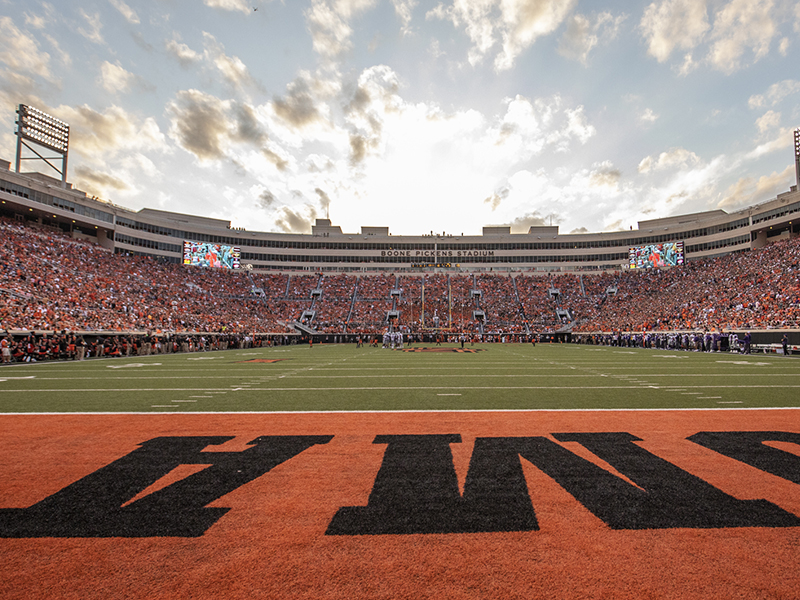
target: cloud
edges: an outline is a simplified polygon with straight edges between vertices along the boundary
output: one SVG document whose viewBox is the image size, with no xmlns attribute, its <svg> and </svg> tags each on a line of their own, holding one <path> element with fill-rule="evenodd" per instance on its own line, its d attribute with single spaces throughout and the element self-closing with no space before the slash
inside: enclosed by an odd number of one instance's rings
<svg viewBox="0 0 800 600">
<path fill-rule="evenodd" d="M 251 210 L 252 219 L 270 218 L 269 227 L 279 231 L 308 231 L 316 216 L 324 215 L 330 202 L 335 199 L 338 223 L 352 231 L 367 222 L 382 224 L 386 206 L 403 207 L 392 215 L 391 227 L 417 229 L 423 214 L 426 222 L 453 230 L 467 230 L 477 214 L 491 220 L 508 222 L 537 210 L 541 216 L 554 212 L 548 206 L 561 200 L 560 190 L 548 186 L 546 174 L 524 172 L 533 156 L 570 151 L 597 134 L 585 111 L 559 97 L 531 98 L 520 96 L 508 98 L 493 112 L 446 109 L 432 102 L 412 101 L 400 95 L 403 88 L 396 73 L 384 64 L 364 69 L 356 78 L 326 69 L 315 74 L 301 73 L 282 96 L 260 105 L 194 90 L 179 91 L 166 108 L 171 140 L 201 161 L 232 161 L 258 183 L 241 208 L 243 215 Z M 570 198 L 575 198 L 575 208 L 582 212 L 586 197 L 597 198 L 613 195 L 613 165 L 594 166 L 596 187 L 590 186 L 588 170 Z M 441 198 L 459 198 L 459 209 L 455 210 Z M 293 190 L 301 190 L 301 197 L 293 197 Z M 273 195 L 259 198 L 266 189 Z"/>
<path fill-rule="evenodd" d="M 686 75 L 703 63 L 728 75 L 746 65 L 748 56 L 752 57 L 752 62 L 757 62 L 768 54 L 772 40 L 779 35 L 778 27 L 779 21 L 786 17 L 785 4 L 780 0 L 776 7 L 776 0 L 719 0 L 714 3 L 713 25 L 708 21 L 708 0 L 660 0 L 647 6 L 640 24 L 640 30 L 648 45 L 648 54 L 664 63 L 676 49 L 689 50 L 684 55 L 682 64 L 674 66 L 674 70 L 682 75 Z M 697 61 L 694 56 L 695 49 L 702 43 L 708 44 L 704 59 Z M 779 52 L 788 53 L 789 38 L 783 38 L 779 44 Z"/>
<path fill-rule="evenodd" d="M 327 213 L 330 207 L 331 201 L 328 195 L 325 191 L 318 187 L 314 191 L 316 192 L 319 198 L 320 202 L 321 208 Z"/>
<path fill-rule="evenodd" d="M 321 115 L 317 107 L 307 78 L 299 77 L 288 85 L 288 94 L 283 98 L 278 98 L 273 101 L 272 105 L 276 115 L 293 128 L 301 128 L 320 119 Z"/>
<path fill-rule="evenodd" d="M 136 44 L 142 49 L 149 53 L 153 51 L 154 49 L 153 45 L 148 42 L 141 33 L 140 31 L 136 30 L 132 30 L 130 33 L 131 37 Z"/>
<path fill-rule="evenodd" d="M 651 123 L 656 121 L 659 117 L 659 115 L 655 114 L 651 108 L 646 108 L 639 116 L 639 120 L 646 123 Z"/>
<path fill-rule="evenodd" d="M 509 160 L 522 161 L 527 160 L 547 147 L 556 152 L 567 152 L 575 140 L 584 145 L 596 133 L 595 128 L 589 124 L 581 106 L 571 109 L 562 107 L 562 100 L 559 96 L 549 99 L 538 99 L 532 100 L 519 95 L 512 99 L 506 97 L 507 111 L 489 132 L 497 146 L 502 148 Z"/>
<path fill-rule="evenodd" d="M 35 29 L 44 29 L 47 25 L 55 20 L 56 12 L 54 6 L 47 2 L 41 2 L 35 13 L 24 12 L 24 17 L 26 25 Z"/>
<path fill-rule="evenodd" d="M 316 208 L 309 204 L 306 204 L 295 210 L 287 206 L 280 207 L 275 222 L 277 227 L 282 231 L 288 233 L 310 233 L 313 224 L 318 215 Z"/>
<path fill-rule="evenodd" d="M 778 128 L 779 122 L 775 120 L 774 116 L 770 115 L 765 121 L 758 120 L 756 123 L 759 128 L 764 127 L 760 139 L 764 140 L 753 150 L 747 154 L 747 159 L 755 159 L 769 153 L 790 147 L 793 143 L 793 130 L 789 127 Z M 781 114 L 775 113 L 779 116 Z"/>
<path fill-rule="evenodd" d="M 559 43 L 558 50 L 559 54 L 567 58 L 575 60 L 587 65 L 589 52 L 601 42 L 607 42 L 615 38 L 622 22 L 626 19 L 625 15 L 614 18 L 608 11 L 589 17 L 578 14 L 572 16 L 567 23 L 567 28 Z"/>
<path fill-rule="evenodd" d="M 165 47 L 168 53 L 175 57 L 181 66 L 185 68 L 190 66 L 198 62 L 202 59 L 202 55 L 194 51 L 185 44 L 174 39 L 167 41 Z"/>
<path fill-rule="evenodd" d="M 12 107 L 20 103 L 38 106 L 42 106 L 42 102 L 38 95 L 39 86 L 35 80 L 25 75 L 7 70 L 0 69 L 0 102 L 2 106 Z"/>
<path fill-rule="evenodd" d="M 516 218 L 510 223 L 512 233 L 527 233 L 531 227 L 537 227 L 554 225 L 558 225 L 562 218 L 556 213 L 552 213 L 541 216 L 538 211 L 534 211 Z"/>
<path fill-rule="evenodd" d="M 499 207 L 503 199 L 507 198 L 510 192 L 509 187 L 504 187 L 504 188 L 496 192 L 489 197 L 485 198 L 483 203 L 490 205 L 493 212 Z"/>
<path fill-rule="evenodd" d="M 507 70 L 512 67 L 517 56 L 535 42 L 538 38 L 554 32 L 564 21 L 571 12 L 577 0 L 453 0 L 453 4 L 447 8 L 441 4 L 427 13 L 426 18 L 450 20 L 456 28 L 463 27 L 473 44 L 468 54 L 470 64 L 475 65 L 482 61 L 484 57 L 500 41 L 500 52 L 495 56 L 494 66 L 497 71 Z"/>
<path fill-rule="evenodd" d="M 64 65 L 69 67 L 72 63 L 72 59 L 70 55 L 65 51 L 61 48 L 57 40 L 52 36 L 44 32 L 43 36 L 53 48 L 57 54 L 59 61 Z"/>
<path fill-rule="evenodd" d="M 772 111 L 770 110 L 756 121 L 756 125 L 760 133 L 762 134 L 779 127 L 781 120 L 781 113 Z"/>
<path fill-rule="evenodd" d="M 44 29 L 46 26 L 46 21 L 44 17 L 38 14 L 31 14 L 27 12 L 24 15 L 26 25 L 35 29 Z"/>
<path fill-rule="evenodd" d="M 111 190 L 116 191 L 125 191 L 129 189 L 129 185 L 121 179 L 112 175 L 98 171 L 84 165 L 80 165 L 73 170 L 76 177 L 76 182 L 81 189 L 90 193 L 104 197 L 108 197 Z"/>
<path fill-rule="evenodd" d="M 101 74 L 98 81 L 107 92 L 112 93 L 127 93 L 134 87 L 144 90 L 150 90 L 154 89 L 152 85 L 147 83 L 143 78 L 128 71 L 122 67 L 119 61 L 113 64 L 105 60 L 101 66 Z"/>
<path fill-rule="evenodd" d="M 602 187 L 617 188 L 621 179 L 621 171 L 613 166 L 610 161 L 606 161 L 597 166 L 597 168 L 591 171 L 589 179 L 589 185 L 593 187 Z"/>
<path fill-rule="evenodd" d="M 252 11 L 249 3 L 244 0 L 203 0 L 203 2 L 207 7 L 220 9 L 230 11 L 236 11 L 248 14 Z"/>
<path fill-rule="evenodd" d="M 625 225 L 622 219 L 618 219 L 608 224 L 603 228 L 603 232 L 613 232 L 620 231 L 625 229 Z"/>
<path fill-rule="evenodd" d="M 660 62 L 665 62 L 676 48 L 685 49 L 692 49 L 699 43 L 709 28 L 706 0 L 663 0 L 651 4 L 646 8 L 640 24 L 640 28 L 648 46 L 648 54 L 656 58 Z"/>
<path fill-rule="evenodd" d="M 70 149 L 90 158 L 105 154 L 113 156 L 122 151 L 131 150 L 166 151 L 165 138 L 154 118 L 149 117 L 142 120 L 130 114 L 120 107 L 112 106 L 100 112 L 86 105 L 76 107 L 61 105 L 50 112 L 70 125 Z"/>
<path fill-rule="evenodd" d="M 225 148 L 229 135 L 227 116 L 230 109 L 230 103 L 195 89 L 178 92 L 177 99 L 168 105 L 168 111 L 171 115 L 170 136 L 177 141 L 179 145 L 202 160 L 219 159 L 225 157 Z"/>
<path fill-rule="evenodd" d="M 480 62 L 484 56 L 496 43 L 495 29 L 498 27 L 496 11 L 497 0 L 481 0 L 463 1 L 453 0 L 452 6 L 446 8 L 442 3 L 426 14 L 426 19 L 433 19 L 450 20 L 456 28 L 463 26 L 473 45 L 468 54 L 468 62 L 474 66 Z"/>
<path fill-rule="evenodd" d="M 398 110 L 400 99 L 397 95 L 399 87 L 397 76 L 390 68 L 382 65 L 368 68 L 359 77 L 355 91 L 349 101 L 344 107 L 346 121 L 350 128 L 351 165 L 356 166 L 363 161 L 371 154 L 379 151 L 383 142 L 383 124 L 388 113 Z"/>
<path fill-rule="evenodd" d="M 401 32 L 403 36 L 411 34 L 410 23 L 412 19 L 412 14 L 413 10 L 418 4 L 418 0 L 391 0 L 395 9 L 395 12 L 402 22 Z"/>
<path fill-rule="evenodd" d="M 207 60 L 222 74 L 223 78 L 235 88 L 240 88 L 246 85 L 256 87 L 260 87 L 250 74 L 244 63 L 236 56 L 230 56 L 225 53 L 223 45 L 219 43 L 213 35 L 203 31 L 203 35 L 205 50 L 204 55 Z"/>
<path fill-rule="evenodd" d="M 0 61 L 12 69 L 26 74 L 26 75 L 35 73 L 48 80 L 52 80 L 53 76 L 50 70 L 50 55 L 40 49 L 38 42 L 32 37 L 19 30 L 10 17 L 0 17 Z"/>
<path fill-rule="evenodd" d="M 788 189 L 793 182 L 795 174 L 794 165 L 789 165 L 782 173 L 774 172 L 767 176 L 763 176 L 756 180 L 751 177 L 741 178 L 729 187 L 724 198 L 716 206 L 724 209 L 738 208 L 760 202 L 775 196 L 779 193 Z"/>
<path fill-rule="evenodd" d="M 276 167 L 280 171 L 285 171 L 289 165 L 289 161 L 285 158 L 280 155 L 276 152 L 266 147 L 263 147 L 261 152 L 265 159 Z"/>
<path fill-rule="evenodd" d="M 305 11 L 306 22 L 312 37 L 313 48 L 319 54 L 328 58 L 335 58 L 352 48 L 351 36 L 353 31 L 349 24 L 350 19 L 372 7 L 376 4 L 376 0 L 340 0 L 333 2 L 326 0 L 312 0 L 311 7 Z"/>
<path fill-rule="evenodd" d="M 112 6 L 118 10 L 125 18 L 130 24 L 136 25 L 140 23 L 140 19 L 134 10 L 129 7 L 123 0 L 109 0 Z"/>
<path fill-rule="evenodd" d="M 574 109 L 566 109 L 564 112 L 567 117 L 567 127 L 562 131 L 555 134 L 551 139 L 553 140 L 560 138 L 558 145 L 560 150 L 567 151 L 566 141 L 571 138 L 576 138 L 580 143 L 585 144 L 589 139 L 595 135 L 596 129 L 588 123 L 583 106 L 579 106 Z"/>
<path fill-rule="evenodd" d="M 682 63 L 678 66 L 673 67 L 673 70 L 682 76 L 686 76 L 700 66 L 699 62 L 695 61 L 692 52 L 689 52 L 684 55 L 684 59 Z"/>
<path fill-rule="evenodd" d="M 572 10 L 577 0 L 539 0 L 531 2 L 530 0 L 505 0 L 501 2 L 502 20 L 505 26 L 502 33 L 502 52 L 495 60 L 495 69 L 500 70 L 506 70 L 511 68 L 516 57 L 535 42 L 537 38 L 550 34 L 558 28 Z"/>
<path fill-rule="evenodd" d="M 649 156 L 644 158 L 639 164 L 638 169 L 639 173 L 646 173 L 652 170 L 662 170 L 672 168 L 684 168 L 696 165 L 700 162 L 700 158 L 694 153 L 682 148 L 678 147 L 662 153 L 654 160 Z"/>
<path fill-rule="evenodd" d="M 260 194 L 258 198 L 260 207 L 267 209 L 272 207 L 277 201 L 276 196 L 269 190 L 264 189 Z"/>
<path fill-rule="evenodd" d="M 763 95 L 754 95 L 749 98 L 748 102 L 748 106 L 753 109 L 767 107 L 774 107 L 788 97 L 799 92 L 800 92 L 800 81 L 788 79 L 771 85 Z"/>
<path fill-rule="evenodd" d="M 253 78 L 244 62 L 237 56 L 232 56 L 227 54 L 223 45 L 211 34 L 203 31 L 203 37 L 204 51 L 200 53 L 192 49 L 187 45 L 179 41 L 179 36 L 176 31 L 171 40 L 165 42 L 165 48 L 169 55 L 175 58 L 182 67 L 187 68 L 202 61 L 206 63 L 208 68 L 221 74 L 224 80 L 234 89 L 238 90 L 249 87 L 261 90 L 262 86 Z"/>
<path fill-rule="evenodd" d="M 758 61 L 768 53 L 771 40 L 778 32 L 772 18 L 774 0 L 733 0 L 717 11 L 711 38 L 713 42 L 709 55 L 709 60 L 714 67 L 726 73 L 731 73 L 741 67 L 741 60 L 746 50 L 752 50 L 754 61 Z"/>
<path fill-rule="evenodd" d="M 80 9 L 80 13 L 86 23 L 86 27 L 78 27 L 77 30 L 80 34 L 92 43 L 101 44 L 105 44 L 101 31 L 103 26 L 100 18 L 100 14 L 96 13 L 92 15 L 87 14 L 83 9 Z"/>
<path fill-rule="evenodd" d="M 258 114 L 258 108 L 251 105 L 233 100 L 222 100 L 210 94 L 194 89 L 180 91 L 173 101 L 168 104 L 167 111 L 170 117 L 170 126 L 169 135 L 184 149 L 193 154 L 202 161 L 230 159 L 240 165 L 246 157 L 236 151 L 237 147 L 243 148 L 245 152 L 255 151 L 255 155 L 281 170 L 286 169 L 289 163 L 282 150 L 271 143 L 266 128 Z M 253 169 L 260 169 L 264 166 L 252 165 Z"/>
<path fill-rule="evenodd" d="M 365 159 L 367 152 L 367 140 L 363 136 L 351 133 L 350 138 L 351 154 L 350 161 L 353 166 L 361 162 Z"/>
<path fill-rule="evenodd" d="M 267 140 L 267 135 L 258 120 L 255 111 L 253 107 L 247 104 L 236 104 L 233 108 L 235 127 L 232 137 L 236 140 L 252 144 L 256 146 L 262 146 Z"/>
</svg>

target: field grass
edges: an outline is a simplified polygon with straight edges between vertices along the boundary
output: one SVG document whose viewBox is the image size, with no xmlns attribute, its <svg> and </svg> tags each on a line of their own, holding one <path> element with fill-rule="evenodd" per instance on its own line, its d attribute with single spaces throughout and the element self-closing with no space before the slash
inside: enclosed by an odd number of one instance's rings
<svg viewBox="0 0 800 600">
<path fill-rule="evenodd" d="M 800 360 L 791 357 L 565 345 L 479 344 L 465 349 L 472 352 L 405 352 L 349 345 L 296 346 L 216 352 L 14 365 L 0 368 L 0 413 L 119 412 L 242 412 L 310 411 L 606 409 L 741 408 L 800 407 Z"/>
</svg>

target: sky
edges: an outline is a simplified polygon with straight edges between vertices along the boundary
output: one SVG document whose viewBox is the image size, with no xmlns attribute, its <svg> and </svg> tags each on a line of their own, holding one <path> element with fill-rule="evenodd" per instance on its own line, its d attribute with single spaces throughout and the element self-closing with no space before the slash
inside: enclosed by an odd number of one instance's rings
<svg viewBox="0 0 800 600">
<path fill-rule="evenodd" d="M 559 225 L 561 234 L 635 229 L 639 221 L 708 210 L 734 211 L 773 198 L 795 184 L 792 130 L 800 125 L 800 4 L 792 0 L 657 0 L 653 2 L 602 0 L 259 0 L 0 0 L 0 157 L 15 163 L 15 106 L 27 103 L 70 123 L 69 181 L 78 189 L 133 210 L 151 208 L 230 220 L 233 226 L 258 231 L 309 233 L 316 218 L 329 218 L 349 234 L 365 226 L 388 226 L 393 235 L 449 234 L 479 235 L 484 225 L 510 225 L 515 233 L 526 233 L 531 225 Z M 59 177 L 45 165 L 37 170 Z"/>
</svg>

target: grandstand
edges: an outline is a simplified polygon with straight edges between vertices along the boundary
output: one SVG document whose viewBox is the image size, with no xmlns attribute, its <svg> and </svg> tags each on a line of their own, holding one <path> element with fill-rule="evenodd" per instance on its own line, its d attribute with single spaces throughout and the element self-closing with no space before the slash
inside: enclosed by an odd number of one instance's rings
<svg viewBox="0 0 800 600">
<path fill-rule="evenodd" d="M 791 330 L 800 328 L 800 236 L 800 195 L 796 186 L 772 200 L 731 214 L 719 210 L 641 222 L 637 230 L 607 233 L 559 234 L 558 226 L 532 227 L 525 234 L 512 234 L 509 227 L 485 227 L 481 236 L 446 235 L 394 236 L 387 227 L 362 227 L 360 233 L 346 233 L 326 219 L 318 219 L 310 234 L 267 233 L 232 229 L 229 221 L 148 209 L 135 212 L 88 196 L 66 183 L 41 174 L 12 172 L 9 161 L 0 161 L 0 225 L 4 238 L 0 300 L 0 328 L 8 331 L 99 332 L 133 335 L 174 333 L 267 336 L 335 336 L 331 341 L 378 334 L 387 328 L 413 335 L 449 335 L 520 341 L 544 333 L 585 340 L 587 335 L 608 332 Z M 635 248 L 651 245 L 681 253 L 676 268 L 632 269 Z M 232 269 L 211 269 L 184 265 L 205 244 L 218 245 Z"/>
</svg>

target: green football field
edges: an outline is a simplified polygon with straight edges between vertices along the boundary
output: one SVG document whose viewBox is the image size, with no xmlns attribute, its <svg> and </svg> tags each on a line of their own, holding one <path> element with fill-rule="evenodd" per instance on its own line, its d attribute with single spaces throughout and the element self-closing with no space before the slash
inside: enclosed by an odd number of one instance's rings
<svg viewBox="0 0 800 600">
<path fill-rule="evenodd" d="M 291 346 L 217 352 L 13 365 L 0 368 L 0 413 L 131 412 L 218 412 L 439 410 L 619 409 L 799 407 L 800 399 L 800 360 L 778 355 L 743 355 L 727 353 L 703 353 L 570 345 L 483 344 L 460 349 L 454 346 L 417 348 L 412 352 L 346 345 Z"/>
</svg>

